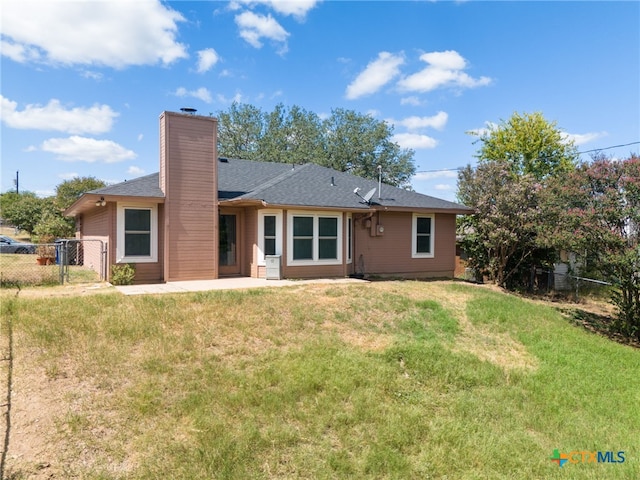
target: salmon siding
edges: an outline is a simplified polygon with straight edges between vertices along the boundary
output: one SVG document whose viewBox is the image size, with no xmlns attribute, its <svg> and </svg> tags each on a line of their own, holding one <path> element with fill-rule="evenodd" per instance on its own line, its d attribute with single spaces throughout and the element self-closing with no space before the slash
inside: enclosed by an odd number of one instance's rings
<svg viewBox="0 0 640 480">
<path fill-rule="evenodd" d="M 218 278 L 227 275 L 265 277 L 267 255 L 280 255 L 282 276 L 292 278 L 339 277 L 355 274 L 415 277 L 452 277 L 455 269 L 455 215 L 472 213 L 470 209 L 458 204 L 385 185 L 377 192 L 378 182 L 312 164 L 298 165 L 218 158 L 216 149 L 217 121 L 211 117 L 165 112 L 160 116 L 160 173 L 88 192 L 65 212 L 76 217 L 79 238 L 102 238 L 107 246 L 108 264 L 135 263 L 137 283 Z M 355 190 L 367 192 L 376 190 L 367 203 Z"/>
</svg>

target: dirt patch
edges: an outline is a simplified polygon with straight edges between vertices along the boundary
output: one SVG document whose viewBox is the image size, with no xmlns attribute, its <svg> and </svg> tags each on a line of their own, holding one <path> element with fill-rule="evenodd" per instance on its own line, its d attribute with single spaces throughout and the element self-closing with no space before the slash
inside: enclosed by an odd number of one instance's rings
<svg viewBox="0 0 640 480">
<path fill-rule="evenodd" d="M 530 354 L 523 345 L 505 333 L 492 332 L 487 328 L 473 325 L 469 320 L 466 313 L 467 304 L 473 297 L 472 293 L 452 290 L 450 282 L 433 282 L 428 284 L 427 289 L 440 304 L 458 319 L 460 330 L 451 349 L 455 352 L 465 352 L 470 353 L 482 360 L 487 361 L 501 368 L 507 372 L 516 370 L 535 371 L 538 366 L 538 359 Z M 475 285 L 480 289 L 493 289 L 493 286 Z"/>
<path fill-rule="evenodd" d="M 358 331 L 338 323 L 327 321 L 322 324 L 322 328 L 334 333 L 345 343 L 364 351 L 381 352 L 390 346 L 393 341 L 393 337 L 386 335 L 369 332 Z"/>
<path fill-rule="evenodd" d="M 47 370 L 37 362 L 41 353 L 35 349 L 19 348 L 14 352 L 11 410 L 11 427 L 5 469 L 6 480 L 27 478 L 37 480 L 56 478 L 82 477 L 82 472 L 86 469 L 103 470 L 123 474 L 133 467 L 128 462 L 122 463 L 115 461 L 109 446 L 124 422 L 113 417 L 105 407 L 114 393 L 112 389 L 78 378 L 75 372 L 76 366 L 71 358 L 59 363 L 55 369 Z M 24 341 L 19 339 L 15 344 L 24 345 Z"/>
</svg>

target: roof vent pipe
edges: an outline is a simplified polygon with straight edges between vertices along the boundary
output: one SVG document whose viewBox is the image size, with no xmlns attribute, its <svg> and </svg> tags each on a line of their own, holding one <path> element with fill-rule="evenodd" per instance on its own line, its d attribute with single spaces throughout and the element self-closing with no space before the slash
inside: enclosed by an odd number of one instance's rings
<svg viewBox="0 0 640 480">
<path fill-rule="evenodd" d="M 331 186 L 333 186 L 331 187 L 336 186 L 335 183 L 333 175 L 331 178 Z"/>
</svg>

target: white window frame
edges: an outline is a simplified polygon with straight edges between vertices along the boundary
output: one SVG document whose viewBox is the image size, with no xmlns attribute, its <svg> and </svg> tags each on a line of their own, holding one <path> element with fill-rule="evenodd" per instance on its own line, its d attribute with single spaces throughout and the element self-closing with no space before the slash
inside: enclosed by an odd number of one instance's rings
<svg viewBox="0 0 640 480">
<path fill-rule="evenodd" d="M 342 254 L 344 241 L 342 224 L 343 222 L 343 216 L 342 212 L 335 212 L 331 211 L 323 212 L 297 211 L 290 211 L 287 215 L 287 265 L 294 266 L 333 265 L 341 265 L 343 256 Z M 294 217 L 313 217 L 312 260 L 293 260 L 293 221 Z M 337 233 L 336 244 L 337 259 L 319 259 L 319 217 L 326 218 L 335 218 L 337 222 Z"/>
<path fill-rule="evenodd" d="M 352 214 L 347 212 L 346 216 L 347 230 L 345 235 L 346 235 L 346 261 L 347 264 L 351 264 L 353 260 L 353 237 L 354 233 L 353 224 Z"/>
<path fill-rule="evenodd" d="M 261 266 L 266 266 L 265 253 L 263 249 L 264 241 L 264 216 L 276 216 L 276 240 L 275 244 L 276 248 L 276 255 L 282 255 L 283 247 L 282 233 L 283 219 L 283 214 L 282 210 L 260 210 L 258 213 L 258 229 L 257 252 L 257 264 Z"/>
<path fill-rule="evenodd" d="M 412 258 L 434 258 L 435 244 L 435 214 L 424 214 L 414 213 L 412 217 Z M 418 218 L 430 218 L 431 222 L 430 243 L 430 253 L 417 252 L 417 222 Z"/>
<path fill-rule="evenodd" d="M 117 203 L 117 236 L 116 263 L 154 263 L 158 261 L 158 210 L 157 205 L 126 203 Z M 150 238 L 150 256 L 125 256 L 125 209 L 145 210 L 149 210 L 151 214 L 150 217 Z"/>
</svg>

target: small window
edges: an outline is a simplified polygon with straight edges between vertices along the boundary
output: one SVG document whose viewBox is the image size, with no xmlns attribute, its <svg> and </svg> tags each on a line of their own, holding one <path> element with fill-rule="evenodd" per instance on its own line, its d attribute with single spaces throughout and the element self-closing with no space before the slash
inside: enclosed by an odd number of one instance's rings
<svg viewBox="0 0 640 480">
<path fill-rule="evenodd" d="M 157 206 L 146 206 L 126 205 L 119 204 L 117 211 L 117 231 L 116 262 L 142 263 L 147 262 L 157 262 Z"/>
<path fill-rule="evenodd" d="M 429 258 L 434 256 L 434 227 L 433 222 L 435 218 L 431 215 L 420 215 L 414 214 L 413 218 L 412 233 L 412 257 L 417 258 L 422 257 Z"/>
<path fill-rule="evenodd" d="M 283 251 L 282 244 L 283 224 L 283 214 L 281 210 L 265 210 L 258 211 L 257 230 L 257 253 L 256 260 L 258 265 L 266 265 L 265 255 L 281 255 Z"/>
<path fill-rule="evenodd" d="M 276 255 L 276 215 L 264 215 L 263 220 L 264 242 L 263 247 L 264 255 Z"/>
<path fill-rule="evenodd" d="M 431 253 L 431 218 L 427 217 L 418 217 L 416 221 L 417 221 L 416 232 L 416 253 Z"/>
<path fill-rule="evenodd" d="M 352 261 L 352 218 L 351 214 L 348 214 L 347 221 L 347 263 L 351 263 Z"/>
<path fill-rule="evenodd" d="M 125 209 L 125 256 L 149 256 L 151 253 L 151 211 L 148 209 Z"/>
</svg>

